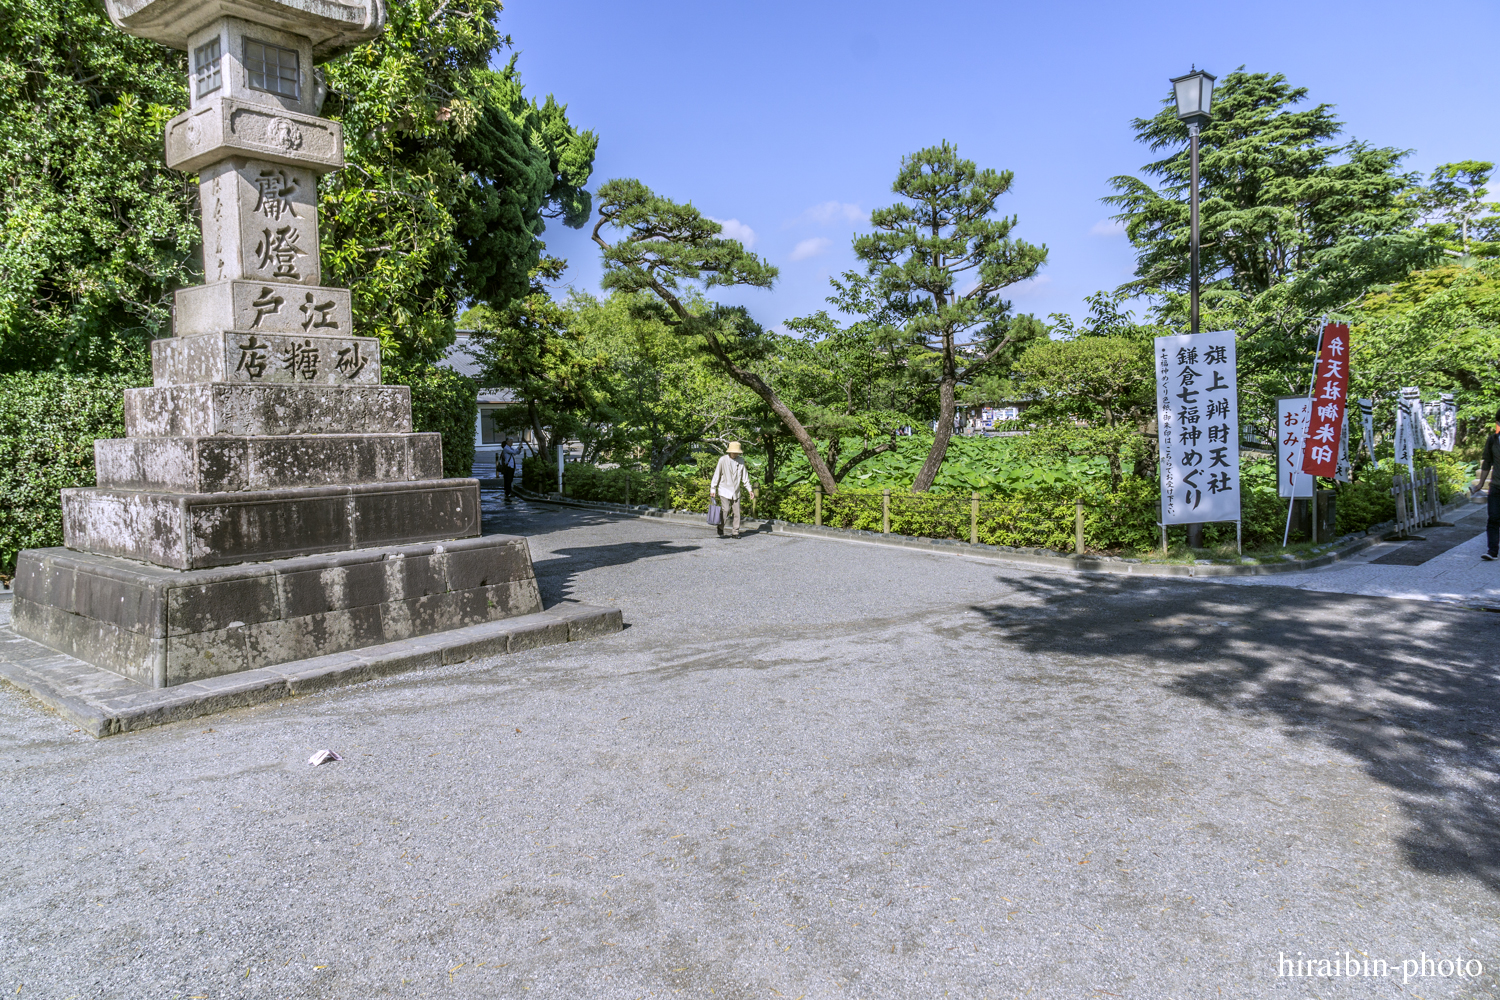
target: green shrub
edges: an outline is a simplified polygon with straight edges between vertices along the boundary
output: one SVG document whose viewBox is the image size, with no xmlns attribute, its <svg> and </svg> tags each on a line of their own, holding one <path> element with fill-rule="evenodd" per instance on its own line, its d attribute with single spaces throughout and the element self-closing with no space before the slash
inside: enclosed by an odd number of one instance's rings
<svg viewBox="0 0 1500 1000">
<path fill-rule="evenodd" d="M 1126 476 L 1118 490 L 1111 490 L 1105 475 L 980 492 L 977 531 L 979 542 L 1003 546 L 1073 551 L 1077 499 L 1085 501 L 1085 543 L 1089 551 L 1120 553 L 1154 549 L 1160 544 L 1158 485 L 1155 480 Z M 651 474 L 570 462 L 565 466 L 564 491 L 572 499 L 620 503 L 625 501 L 627 478 L 631 503 L 661 506 L 664 494 L 671 508 L 702 512 L 708 506 L 710 477 L 690 466 Z M 972 496 L 959 492 L 914 495 L 903 489 L 890 490 L 890 532 L 911 537 L 969 539 Z M 1242 539 L 1246 548 L 1279 547 L 1285 526 L 1287 502 L 1278 495 L 1273 460 L 1258 455 L 1242 458 Z M 1338 486 L 1339 533 L 1359 531 L 1392 518 L 1394 509 L 1389 493 L 1391 470 L 1370 470 L 1370 478 Z M 848 486 L 822 499 L 822 522 L 824 526 L 880 532 L 882 525 L 883 490 Z M 815 490 L 809 483 L 757 487 L 755 511 L 759 516 L 809 524 L 815 521 Z M 1444 453 L 1423 456 L 1443 472 L 1445 502 L 1464 488 L 1468 470 Z M 536 457 L 526 461 L 525 480 L 529 488 L 552 493 L 556 484 L 555 458 Z M 1205 525 L 1206 544 L 1233 544 L 1237 527 L 1230 522 Z M 1168 534 L 1179 542 L 1186 528 L 1173 527 Z"/>
<path fill-rule="evenodd" d="M 409 385 L 411 390 L 414 431 L 437 432 L 442 435 L 443 475 L 449 478 L 467 478 L 473 474 L 475 429 L 478 409 L 477 386 L 471 378 L 433 365 L 408 368 L 387 368 L 384 374 L 386 384 Z"/>
<path fill-rule="evenodd" d="M 0 575 L 8 578 L 14 573 L 16 556 L 21 549 L 62 545 L 60 489 L 94 486 L 94 439 L 124 437 L 122 390 L 142 384 L 139 379 L 126 376 L 78 375 L 48 372 L 0 375 L 0 497 Z"/>
</svg>

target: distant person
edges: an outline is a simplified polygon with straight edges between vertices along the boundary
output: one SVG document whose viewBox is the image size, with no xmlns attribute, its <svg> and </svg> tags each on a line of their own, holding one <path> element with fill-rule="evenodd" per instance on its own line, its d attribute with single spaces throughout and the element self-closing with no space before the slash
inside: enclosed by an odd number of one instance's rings
<svg viewBox="0 0 1500 1000">
<path fill-rule="evenodd" d="M 503 482 L 504 493 L 507 500 L 513 496 L 513 481 L 522 460 L 522 450 L 508 438 L 505 438 L 497 462 Z"/>
<path fill-rule="evenodd" d="M 741 510 L 739 492 L 742 483 L 754 498 L 755 492 L 745 465 L 740 441 L 731 441 L 728 446 L 727 453 L 720 458 L 715 468 L 711 482 L 711 496 L 718 498 L 724 514 L 716 530 L 721 537 L 724 533 L 725 522 L 729 519 L 732 506 L 732 538 L 740 538 Z"/>
<path fill-rule="evenodd" d="M 1476 493 L 1483 489 L 1486 479 L 1490 478 L 1490 487 L 1488 495 L 1487 550 L 1481 557 L 1484 561 L 1495 561 L 1500 555 L 1500 489 L 1496 489 L 1495 479 L 1500 478 L 1500 472 L 1495 471 L 1500 462 L 1500 410 L 1496 411 L 1494 428 L 1487 438 L 1482 454 L 1482 462 L 1479 477 L 1473 484 L 1472 491 Z"/>
</svg>

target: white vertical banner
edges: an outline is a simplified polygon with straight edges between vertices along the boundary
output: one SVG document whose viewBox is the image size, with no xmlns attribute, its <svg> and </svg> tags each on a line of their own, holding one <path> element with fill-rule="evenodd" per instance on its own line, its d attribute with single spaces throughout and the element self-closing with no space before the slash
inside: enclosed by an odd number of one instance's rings
<svg viewBox="0 0 1500 1000">
<path fill-rule="evenodd" d="M 1284 499 L 1313 497 L 1314 476 L 1301 472 L 1303 457 L 1311 417 L 1312 401 L 1308 396 L 1277 397 L 1277 424 L 1276 453 L 1278 476 L 1278 495 Z"/>
<path fill-rule="evenodd" d="M 1345 407 L 1342 432 L 1340 436 L 1337 464 L 1337 470 L 1334 478 L 1340 482 L 1352 482 L 1352 463 L 1350 457 L 1349 443 L 1351 424 L 1349 408 Z"/>
<path fill-rule="evenodd" d="M 1241 497 L 1235 337 L 1232 330 L 1155 338 L 1162 515 L 1163 525 L 1240 520 Z"/>
<path fill-rule="evenodd" d="M 1373 424 L 1373 399 L 1358 399 L 1358 405 L 1361 417 L 1362 444 L 1366 452 L 1367 457 L 1373 462 L 1375 458 L 1374 453 Z"/>
</svg>

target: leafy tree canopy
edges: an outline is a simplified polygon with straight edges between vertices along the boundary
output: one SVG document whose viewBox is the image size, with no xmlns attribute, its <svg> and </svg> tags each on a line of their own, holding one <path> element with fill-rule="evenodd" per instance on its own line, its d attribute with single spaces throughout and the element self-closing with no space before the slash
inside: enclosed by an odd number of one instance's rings
<svg viewBox="0 0 1500 1000">
<path fill-rule="evenodd" d="M 150 368 L 144 342 L 167 331 L 172 289 L 195 281 L 202 268 L 194 253 L 200 242 L 195 177 L 167 170 L 161 157 L 164 123 L 187 104 L 185 55 L 114 29 L 99 5 L 53 0 L 0 0 L 0 175 L 6 179 L 0 191 L 0 370 L 101 370 L 121 365 L 142 373 Z"/>
<path fill-rule="evenodd" d="M 1467 428 L 1488 426 L 1500 394 L 1500 259 L 1471 259 L 1413 273 L 1395 285 L 1371 293 L 1351 315 L 1350 395 L 1379 399 L 1383 412 L 1392 405 L 1396 388 L 1417 385 L 1429 399 L 1436 392 L 1453 392 L 1460 407 L 1460 417 Z"/>
<path fill-rule="evenodd" d="M 325 178 L 322 193 L 324 259 L 332 280 L 352 288 L 356 322 L 381 339 L 386 353 L 407 362 L 433 361 L 452 340 L 458 304 L 471 300 L 501 308 L 530 294 L 530 275 L 542 259 L 545 219 L 556 216 L 569 226 L 580 227 L 591 211 L 586 185 L 598 139 L 591 133 L 574 130 L 563 107 L 550 96 L 541 104 L 524 96 L 514 57 L 500 72 L 488 67 L 510 40 L 494 26 L 502 5 L 496 0 L 414 0 L 392 6 L 385 32 L 325 67 L 331 94 L 324 113 L 344 122 L 349 168 Z"/>
<path fill-rule="evenodd" d="M 1497 204 L 1483 201 L 1490 191 L 1485 187 L 1491 177 L 1495 164 L 1485 161 L 1467 160 L 1440 165 L 1434 169 L 1426 186 L 1416 188 L 1412 193 L 1412 200 L 1432 236 L 1443 244 L 1445 250 L 1454 255 L 1500 256 L 1500 214 L 1496 213 Z"/>
<path fill-rule="evenodd" d="M 1425 230 L 1411 226 L 1417 214 L 1409 196 L 1416 176 L 1400 170 L 1405 151 L 1335 140 L 1343 128 L 1327 103 L 1305 108 L 1306 88 L 1293 87 L 1282 74 L 1237 72 L 1226 75 L 1216 87 L 1213 118 L 1201 134 L 1201 255 L 1203 328 L 1239 330 L 1242 385 L 1258 385 L 1257 396 L 1271 396 L 1297 385 L 1315 347 L 1314 323 L 1322 314 L 1346 311 L 1372 286 L 1394 282 L 1432 261 L 1438 250 Z M 1156 116 L 1134 120 L 1138 140 L 1169 155 L 1142 168 L 1145 177 L 1119 176 L 1110 181 L 1117 193 L 1104 200 L 1116 207 L 1137 252 L 1136 278 L 1121 290 L 1154 297 L 1159 320 L 1180 327 L 1186 323 L 1189 273 L 1188 134 L 1169 95 Z"/>
</svg>

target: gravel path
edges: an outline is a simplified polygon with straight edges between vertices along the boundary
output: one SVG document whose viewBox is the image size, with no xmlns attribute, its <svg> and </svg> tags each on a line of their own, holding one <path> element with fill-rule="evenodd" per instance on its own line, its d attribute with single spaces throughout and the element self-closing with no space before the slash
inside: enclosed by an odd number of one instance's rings
<svg viewBox="0 0 1500 1000">
<path fill-rule="evenodd" d="M 0 848 L 0 997 L 614 998 L 1029 997 L 1496 996 L 1500 960 L 1495 648 L 1500 616 L 1437 603 L 1197 581 L 1090 579 L 867 545 L 767 535 L 729 541 L 695 528 L 488 500 L 488 530 L 528 533 L 545 600 L 618 604 L 631 627 L 611 637 L 395 678 L 95 742 L 11 688 L 0 689 Z M 1297 978 L 1280 961 L 1344 959 L 1387 961 L 1388 977 Z M 1480 977 L 1420 975 L 1427 960 L 1483 964 Z M 307 757 L 328 746 L 347 760 L 312 768 Z"/>
</svg>

